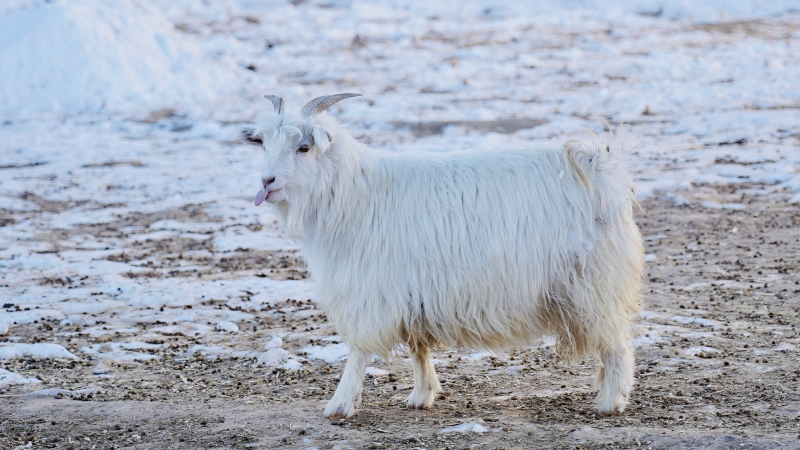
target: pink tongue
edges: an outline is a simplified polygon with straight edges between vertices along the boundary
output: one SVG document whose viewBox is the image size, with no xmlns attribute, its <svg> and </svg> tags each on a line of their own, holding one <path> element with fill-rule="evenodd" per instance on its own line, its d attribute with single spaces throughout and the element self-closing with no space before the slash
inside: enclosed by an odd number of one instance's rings
<svg viewBox="0 0 800 450">
<path fill-rule="evenodd" d="M 262 189 L 257 194 L 255 200 L 255 206 L 259 206 L 266 198 L 268 194 L 266 190 Z"/>
</svg>

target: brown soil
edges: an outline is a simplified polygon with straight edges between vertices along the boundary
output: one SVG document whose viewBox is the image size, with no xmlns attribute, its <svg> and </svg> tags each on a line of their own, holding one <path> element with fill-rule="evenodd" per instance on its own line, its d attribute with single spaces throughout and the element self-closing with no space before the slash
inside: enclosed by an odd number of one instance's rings
<svg viewBox="0 0 800 450">
<path fill-rule="evenodd" d="M 49 396 L 27 396 L 32 387 L 12 386 L 0 390 L 0 448 L 98 448 L 403 448 L 800 448 L 800 371 L 797 362 L 800 268 L 800 210 L 784 201 L 784 194 L 749 199 L 733 187 L 704 187 L 684 196 L 711 195 L 716 201 L 746 203 L 747 210 L 706 209 L 695 205 L 676 206 L 669 200 L 646 200 L 639 222 L 646 238 L 647 253 L 657 258 L 647 263 L 645 312 L 637 323 L 637 385 L 630 407 L 620 416 L 603 417 L 594 413 L 592 384 L 597 365 L 594 359 L 570 366 L 559 360 L 549 344 L 474 360 L 465 357 L 472 351 L 441 351 L 436 365 L 445 391 L 430 410 L 405 410 L 404 401 L 412 386 L 411 369 L 401 361 L 372 363 L 390 373 L 366 378 L 364 400 L 353 419 L 331 422 L 321 415 L 343 367 L 310 359 L 299 372 L 257 366 L 248 358 L 220 358 L 186 353 L 192 344 L 227 345 L 237 350 L 259 349 L 274 332 L 288 332 L 283 347 L 295 354 L 335 332 L 323 319 L 295 313 L 302 309 L 315 309 L 314 303 L 290 301 L 274 306 L 287 313 L 280 320 L 268 311 L 256 311 L 257 324 L 231 336 L 156 335 L 146 330 L 155 324 L 140 324 L 141 331 L 130 334 L 164 346 L 142 351 L 142 360 L 106 366 L 101 374 L 93 357 L 82 354 L 79 361 L 26 358 L 0 362 L 0 368 L 42 380 L 36 389 L 62 389 Z M 277 279 L 308 276 L 297 255 L 241 251 L 195 259 L 192 263 L 213 276 L 259 273 Z M 92 336 L 77 326 L 58 327 L 54 321 L 14 327 L 23 342 L 60 342 L 73 351 L 84 345 L 110 343 L 116 336 Z M 151 242 L 116 258 L 148 259 L 160 277 L 183 242 Z M 490 431 L 483 433 L 441 433 L 444 428 L 474 421 Z M 196 208 L 167 215 L 187 222 L 213 220 Z M 164 217 L 121 218 L 116 230 L 135 221 L 143 227 Z M 96 233 L 114 240 L 113 226 Z M 50 280 L 61 285 L 79 281 Z"/>
</svg>

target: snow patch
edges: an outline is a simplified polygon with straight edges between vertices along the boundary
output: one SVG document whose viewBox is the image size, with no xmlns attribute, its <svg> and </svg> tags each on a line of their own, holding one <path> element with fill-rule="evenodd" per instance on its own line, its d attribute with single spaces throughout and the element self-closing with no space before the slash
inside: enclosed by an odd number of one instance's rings
<svg viewBox="0 0 800 450">
<path fill-rule="evenodd" d="M 462 424 L 450 427 L 445 428 L 439 431 L 440 434 L 449 433 L 467 433 L 465 432 L 483 433 L 489 431 L 489 429 L 479 423 L 475 422 L 462 423 Z"/>
<path fill-rule="evenodd" d="M 333 344 L 324 346 L 307 346 L 301 350 L 306 357 L 313 359 L 319 359 L 329 363 L 339 362 L 345 360 L 349 352 L 349 347 L 344 343 L 337 344 Z"/>
<path fill-rule="evenodd" d="M 41 383 L 41 381 L 37 379 L 33 378 L 26 378 L 16 373 L 10 372 L 4 369 L 0 369 L 0 387 L 11 385 L 28 384 L 32 384 Z"/>
<path fill-rule="evenodd" d="M 29 356 L 46 358 L 80 359 L 60 345 L 48 343 L 37 343 L 35 344 L 13 344 L 0 347 L 0 360 L 18 358 L 25 356 Z"/>
<path fill-rule="evenodd" d="M 387 375 L 391 372 L 378 368 L 374 367 L 367 367 L 366 370 L 366 374 L 369 375 L 378 376 Z"/>
<path fill-rule="evenodd" d="M 239 327 L 235 324 L 231 322 L 227 321 L 220 321 L 216 326 L 216 330 L 228 332 L 235 333 L 239 332 Z"/>
<path fill-rule="evenodd" d="M 698 324 L 702 326 L 719 326 L 720 322 L 714 320 L 702 318 L 693 317 L 677 316 L 671 316 L 668 320 L 672 322 L 676 322 L 682 324 Z"/>
<path fill-rule="evenodd" d="M 265 344 L 265 350 L 268 351 L 277 348 L 282 347 L 283 343 L 282 339 L 279 337 L 275 337 L 271 339 Z"/>
</svg>

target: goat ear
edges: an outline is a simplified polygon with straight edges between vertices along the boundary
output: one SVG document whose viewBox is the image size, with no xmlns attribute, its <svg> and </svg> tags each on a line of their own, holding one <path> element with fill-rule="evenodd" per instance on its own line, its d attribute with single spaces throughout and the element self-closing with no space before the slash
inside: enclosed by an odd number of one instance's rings
<svg viewBox="0 0 800 450">
<path fill-rule="evenodd" d="M 255 129 L 252 127 L 245 127 L 240 131 L 239 140 L 242 142 L 250 145 L 262 147 L 263 143 L 261 136 L 255 134 Z"/>
<path fill-rule="evenodd" d="M 329 149 L 330 145 L 333 140 L 333 137 L 329 130 L 324 127 L 318 125 L 313 128 L 313 134 L 314 142 L 321 152 L 325 152 Z"/>
</svg>

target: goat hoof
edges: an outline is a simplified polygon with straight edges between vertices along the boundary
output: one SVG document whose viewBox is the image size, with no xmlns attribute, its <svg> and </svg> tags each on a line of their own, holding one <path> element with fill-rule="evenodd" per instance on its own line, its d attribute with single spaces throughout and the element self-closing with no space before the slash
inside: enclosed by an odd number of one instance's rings
<svg viewBox="0 0 800 450">
<path fill-rule="evenodd" d="M 434 396 L 435 394 L 431 391 L 420 393 L 413 390 L 407 399 L 407 409 L 428 409 L 433 405 L 434 401 Z"/>
<path fill-rule="evenodd" d="M 616 416 L 621 415 L 624 410 L 625 409 L 611 409 L 613 410 L 605 411 L 599 411 L 600 415 L 603 416 Z"/>
<path fill-rule="evenodd" d="M 622 413 L 625 409 L 628 403 L 627 397 L 621 396 L 614 400 L 598 401 L 597 407 L 598 411 L 601 415 L 609 416 L 618 415 Z"/>
<path fill-rule="evenodd" d="M 340 406 L 342 407 L 337 408 L 332 411 L 325 410 L 325 417 L 332 420 L 343 419 L 347 419 L 353 416 L 353 407 L 349 408 L 345 406 Z"/>
<path fill-rule="evenodd" d="M 328 404 L 325 410 L 324 415 L 328 418 L 332 420 L 342 419 L 346 419 L 352 417 L 355 411 L 354 405 L 352 403 L 348 403 L 342 404 L 331 400 Z"/>
</svg>

